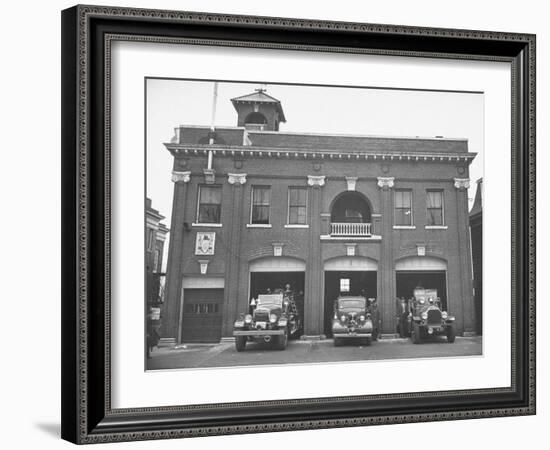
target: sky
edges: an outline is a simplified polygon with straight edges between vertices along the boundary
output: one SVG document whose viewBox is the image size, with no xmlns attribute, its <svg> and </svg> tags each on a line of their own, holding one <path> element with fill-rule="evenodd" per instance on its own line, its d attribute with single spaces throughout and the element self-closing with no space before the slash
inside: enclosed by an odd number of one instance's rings
<svg viewBox="0 0 550 450">
<path fill-rule="evenodd" d="M 229 99 L 250 93 L 259 88 L 266 88 L 266 93 L 280 100 L 287 122 L 280 125 L 280 131 L 334 133 L 371 135 L 467 138 L 469 151 L 478 153 L 470 167 L 469 206 L 473 204 L 477 180 L 483 176 L 484 146 L 484 95 L 480 93 L 416 91 L 400 89 L 389 90 L 372 87 L 343 87 L 288 85 L 260 83 L 219 82 L 215 121 L 215 126 L 237 126 L 237 114 Z M 147 137 L 146 141 L 147 169 L 147 196 L 152 199 L 152 206 L 167 218 L 163 221 L 170 227 L 173 187 L 171 176 L 173 158 L 163 144 L 170 141 L 178 125 L 211 125 L 214 81 L 201 81 L 158 79 L 148 79 L 146 94 Z"/>
</svg>

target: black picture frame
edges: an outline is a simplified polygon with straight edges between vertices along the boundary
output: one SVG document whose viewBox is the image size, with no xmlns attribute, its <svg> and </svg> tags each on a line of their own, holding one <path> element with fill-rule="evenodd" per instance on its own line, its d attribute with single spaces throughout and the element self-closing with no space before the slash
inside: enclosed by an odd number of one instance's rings
<svg viewBox="0 0 550 450">
<path fill-rule="evenodd" d="M 62 12 L 62 437 L 76 444 L 353 426 L 535 414 L 535 35 L 525 34 L 264 17 L 227 15 L 78 5 Z M 461 59 L 508 61 L 512 66 L 512 287 L 512 385 L 508 388 L 352 397 L 338 397 L 201 406 L 157 407 L 117 410 L 111 408 L 110 391 L 110 236 L 109 232 L 110 202 L 109 107 L 110 91 L 108 66 L 110 42 L 114 39 L 173 42 L 183 39 L 255 47 Z"/>
</svg>

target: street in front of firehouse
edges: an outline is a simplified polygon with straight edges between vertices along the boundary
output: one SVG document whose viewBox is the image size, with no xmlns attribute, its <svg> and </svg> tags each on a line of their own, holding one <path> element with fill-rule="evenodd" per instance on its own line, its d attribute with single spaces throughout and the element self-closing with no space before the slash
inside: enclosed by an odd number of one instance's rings
<svg viewBox="0 0 550 450">
<path fill-rule="evenodd" d="M 341 346 L 335 347 L 332 339 L 308 340 L 289 340 L 285 351 L 279 351 L 271 345 L 263 343 L 249 343 L 244 351 L 237 351 L 234 342 L 228 341 L 215 344 L 183 344 L 175 347 L 155 348 L 152 352 L 148 361 L 148 370 L 246 366 L 320 363 L 419 358 L 464 357 L 482 356 L 482 336 L 464 337 L 456 337 L 455 343 L 449 343 L 443 336 L 433 336 L 424 340 L 421 345 L 415 345 L 410 338 L 381 339 L 368 345 L 358 342 L 347 342 Z"/>
</svg>

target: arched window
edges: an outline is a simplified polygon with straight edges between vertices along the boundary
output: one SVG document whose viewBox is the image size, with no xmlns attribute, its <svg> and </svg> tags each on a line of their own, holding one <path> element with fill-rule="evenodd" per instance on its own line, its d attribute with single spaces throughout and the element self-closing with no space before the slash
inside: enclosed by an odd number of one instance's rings
<svg viewBox="0 0 550 450">
<path fill-rule="evenodd" d="M 356 192 L 346 192 L 338 197 L 333 204 L 331 211 L 331 223 L 371 223 L 371 212 L 370 207 L 366 199 L 360 194 Z"/>
<path fill-rule="evenodd" d="M 267 120 L 265 116 L 262 114 L 258 112 L 253 112 L 248 115 L 245 119 L 245 124 L 267 124 Z"/>
<path fill-rule="evenodd" d="M 268 122 L 266 117 L 262 114 L 258 112 L 253 112 L 246 116 L 244 123 L 246 128 L 248 129 L 263 130 Z"/>
</svg>

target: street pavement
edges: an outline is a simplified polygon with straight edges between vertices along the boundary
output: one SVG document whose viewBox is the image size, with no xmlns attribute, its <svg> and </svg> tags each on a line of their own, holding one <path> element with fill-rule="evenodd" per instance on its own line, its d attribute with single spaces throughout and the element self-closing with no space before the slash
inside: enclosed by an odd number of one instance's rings
<svg viewBox="0 0 550 450">
<path fill-rule="evenodd" d="M 276 350 L 265 344 L 247 343 L 246 350 L 238 353 L 233 342 L 224 342 L 217 344 L 189 344 L 172 349 L 165 348 L 153 350 L 147 366 L 149 370 L 162 369 L 190 368 L 225 367 L 258 365 L 302 364 L 313 363 L 415 358 L 427 358 L 473 356 L 482 354 L 482 336 L 475 337 L 457 337 L 455 343 L 448 344 L 445 337 L 435 337 L 420 344 L 414 345 L 410 339 L 385 339 L 374 342 L 369 346 L 351 342 L 345 346 L 335 347 L 332 339 L 313 341 L 290 340 L 285 351 Z"/>
</svg>

